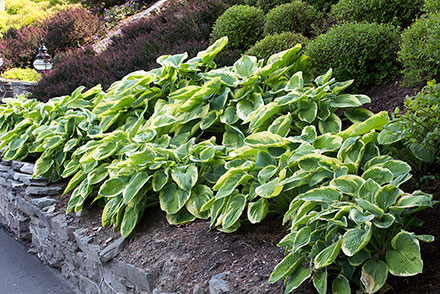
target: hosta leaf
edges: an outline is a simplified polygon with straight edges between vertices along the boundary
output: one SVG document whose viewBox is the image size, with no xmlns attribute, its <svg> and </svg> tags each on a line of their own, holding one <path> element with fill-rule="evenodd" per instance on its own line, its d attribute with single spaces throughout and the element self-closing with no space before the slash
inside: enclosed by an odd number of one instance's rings
<svg viewBox="0 0 440 294">
<path fill-rule="evenodd" d="M 269 205 L 267 199 L 263 198 L 261 198 L 255 202 L 250 202 L 248 205 L 247 216 L 249 221 L 253 224 L 261 222 L 265 217 L 267 214 L 269 210 Z"/>
<path fill-rule="evenodd" d="M 435 158 L 435 154 L 433 151 L 426 148 L 420 144 L 418 143 L 413 143 L 409 146 L 412 153 L 417 159 L 427 162 L 433 162 Z"/>
<path fill-rule="evenodd" d="M 265 183 L 277 172 L 278 168 L 274 165 L 268 165 L 259 171 L 258 175 L 258 179 L 260 183 Z"/>
<path fill-rule="evenodd" d="M 210 111 L 207 115 L 203 117 L 200 124 L 200 128 L 203 130 L 206 130 L 216 122 L 219 116 L 217 111 Z"/>
<path fill-rule="evenodd" d="M 109 175 L 107 167 L 110 164 L 102 164 L 97 168 L 92 171 L 87 175 L 88 181 L 90 185 L 94 185 L 101 182 L 102 181 Z"/>
<path fill-rule="evenodd" d="M 378 260 L 369 260 L 362 266 L 361 281 L 365 288 L 366 293 L 374 293 L 378 291 L 382 288 L 386 281 L 388 276 L 388 268 L 384 261 Z"/>
<path fill-rule="evenodd" d="M 157 192 L 161 190 L 167 182 L 169 177 L 168 172 L 169 171 L 159 170 L 153 174 L 152 185 L 153 191 Z"/>
<path fill-rule="evenodd" d="M 136 225 L 138 221 L 139 215 L 138 209 L 134 207 L 127 207 L 124 214 L 122 221 L 121 228 L 121 234 L 124 239 L 128 237 L 133 230 Z"/>
<path fill-rule="evenodd" d="M 115 214 L 116 214 L 120 207 L 122 203 L 122 196 L 120 195 L 116 197 L 114 197 L 109 199 L 104 207 L 101 218 L 102 220 L 102 226 L 105 227 L 111 224 L 111 220 Z"/>
<path fill-rule="evenodd" d="M 167 214 L 166 217 L 167 220 L 170 225 L 180 225 L 192 222 L 194 221 L 196 217 L 194 216 L 184 207 L 175 214 Z"/>
<path fill-rule="evenodd" d="M 302 121 L 309 122 L 307 123 L 312 123 L 315 119 L 317 115 L 318 109 L 318 107 L 316 103 L 314 102 L 310 102 L 308 103 L 301 103 L 300 106 L 298 113 L 298 118 Z"/>
<path fill-rule="evenodd" d="M 371 255 L 368 251 L 364 250 L 361 250 L 349 258 L 348 261 L 352 266 L 358 266 L 362 264 L 366 260 L 370 258 L 371 256 Z"/>
<path fill-rule="evenodd" d="M 34 170 L 33 176 L 39 176 L 44 174 L 50 170 L 51 169 L 54 162 L 53 158 L 49 157 L 47 157 L 41 156 L 36 162 Z"/>
<path fill-rule="evenodd" d="M 312 143 L 316 140 L 317 136 L 316 130 L 315 126 L 311 125 L 313 126 L 307 126 L 304 128 L 303 129 L 300 136 L 288 137 L 287 140 L 293 143 L 304 143 L 304 142 L 308 143 Z"/>
<path fill-rule="evenodd" d="M 182 166 L 174 168 L 171 171 L 171 175 L 175 183 L 182 189 L 186 191 L 190 191 L 195 185 L 197 183 L 198 177 L 198 172 L 197 167 L 190 165 L 192 166 Z"/>
<path fill-rule="evenodd" d="M 276 103 L 272 102 L 271 102 L 266 105 L 262 105 L 256 112 L 254 116 L 249 117 L 252 118 L 250 122 L 249 127 L 250 130 L 254 130 L 259 127 L 265 122 L 279 112 L 280 108 Z"/>
<path fill-rule="evenodd" d="M 396 201 L 399 195 L 403 194 L 403 192 L 394 186 L 390 185 L 386 185 L 378 190 L 375 195 L 375 201 L 379 207 L 385 210 L 390 206 L 394 204 Z"/>
<path fill-rule="evenodd" d="M 321 86 L 328 82 L 331 78 L 333 71 L 331 67 L 326 73 L 315 78 L 314 83 L 315 81 L 316 85 Z"/>
<path fill-rule="evenodd" d="M 275 134 L 279 135 L 283 137 L 287 135 L 289 133 L 291 126 L 292 122 L 290 113 L 279 117 L 269 126 L 268 131 L 274 134 Z"/>
<path fill-rule="evenodd" d="M 374 204 L 364 199 L 356 199 L 357 204 L 362 208 L 374 214 L 379 217 L 382 217 L 384 213 L 384 212 L 381 208 Z"/>
<path fill-rule="evenodd" d="M 289 293 L 296 289 L 307 279 L 311 276 L 311 271 L 310 269 L 303 266 L 299 266 L 290 276 L 287 282 L 286 286 L 285 293 Z"/>
<path fill-rule="evenodd" d="M 189 212 L 196 217 L 202 219 L 207 219 L 209 216 L 209 211 L 202 211 L 202 207 L 207 203 L 213 198 L 213 192 L 208 186 L 204 185 L 196 185 L 191 192 L 191 196 L 186 203 L 186 207 Z"/>
<path fill-rule="evenodd" d="M 377 227 L 382 229 L 389 228 L 393 223 L 395 221 L 395 217 L 391 214 L 390 213 L 386 213 L 379 219 L 375 219 L 373 220 L 373 224 Z"/>
<path fill-rule="evenodd" d="M 351 292 L 351 291 L 348 279 L 344 276 L 342 275 L 340 275 L 333 281 L 332 286 L 332 293 L 335 294 L 350 294 Z"/>
<path fill-rule="evenodd" d="M 233 68 L 235 72 L 239 77 L 243 78 L 247 78 L 251 76 L 255 71 L 257 67 L 257 58 L 253 56 L 249 56 L 245 55 L 238 60 L 234 63 Z"/>
<path fill-rule="evenodd" d="M 225 215 L 222 222 L 222 227 L 223 229 L 227 229 L 233 226 L 239 219 L 246 206 L 246 199 L 244 195 L 240 194 L 232 196 L 232 197 L 229 203 L 229 205 L 225 213 Z"/>
<path fill-rule="evenodd" d="M 279 184 L 279 178 L 277 177 L 271 181 L 268 182 L 257 187 L 255 191 L 257 195 L 263 197 L 267 198 L 271 198 L 277 196 L 281 193 L 283 186 Z"/>
<path fill-rule="evenodd" d="M 298 89 L 302 89 L 304 85 L 303 77 L 303 73 L 301 71 L 296 73 L 290 78 L 290 79 L 285 88 L 288 91 L 296 90 Z"/>
<path fill-rule="evenodd" d="M 327 247 L 318 254 L 314 259 L 314 264 L 316 269 L 319 269 L 327 266 L 331 264 L 332 264 L 339 254 L 341 249 L 342 239 L 341 237 L 338 241 Z"/>
<path fill-rule="evenodd" d="M 335 189 L 330 187 L 319 187 L 321 188 L 316 188 L 309 191 L 305 193 L 299 195 L 296 199 L 300 199 L 305 201 L 322 202 L 330 202 L 341 201 L 342 199 L 342 194 Z"/>
<path fill-rule="evenodd" d="M 352 110 L 348 111 L 344 112 L 345 116 L 353 123 L 358 123 L 362 122 L 366 120 L 375 114 L 364 108 L 360 107 L 358 108 L 350 109 Z"/>
<path fill-rule="evenodd" d="M 248 179 L 248 175 L 246 172 L 239 170 L 234 170 L 234 172 L 225 174 L 218 180 L 216 184 L 213 188 L 213 190 L 218 190 L 217 194 L 215 195 L 216 199 L 220 199 L 225 197 L 231 194 L 235 188 L 247 179 Z M 223 176 L 227 175 L 227 177 Z"/>
<path fill-rule="evenodd" d="M 51 137 L 45 140 L 44 145 L 43 143 L 43 148 L 47 150 L 54 149 L 60 145 L 65 142 L 65 139 L 61 136 L 56 135 L 56 136 Z"/>
<path fill-rule="evenodd" d="M 266 131 L 262 132 L 261 132 L 253 134 L 245 138 L 245 143 L 254 148 L 262 148 L 277 147 L 281 147 L 285 145 L 286 141 L 279 135 Z"/>
<path fill-rule="evenodd" d="M 321 134 L 330 133 L 339 133 L 341 130 L 342 126 L 342 122 L 340 118 L 335 114 L 331 113 L 329 117 L 325 120 L 319 120 L 318 126 Z"/>
<path fill-rule="evenodd" d="M 355 125 L 350 135 L 352 137 L 359 136 L 368 133 L 373 129 L 380 130 L 387 124 L 388 124 L 389 120 L 388 112 L 384 111 L 382 111 L 372 116 L 363 122 Z"/>
<path fill-rule="evenodd" d="M 64 170 L 62 176 L 64 178 L 68 177 L 72 175 L 78 171 L 81 166 L 81 165 L 78 159 L 77 158 L 70 160 L 66 165 L 65 163 Z"/>
<path fill-rule="evenodd" d="M 298 231 L 293 241 L 293 245 L 294 245 L 292 249 L 295 252 L 304 246 L 305 246 L 309 243 L 311 239 L 312 229 L 309 227 L 304 227 Z"/>
<path fill-rule="evenodd" d="M 399 141 L 405 138 L 405 133 L 404 133 L 399 125 L 390 123 L 379 133 L 378 138 L 378 143 L 381 145 L 389 145 Z"/>
<path fill-rule="evenodd" d="M 386 263 L 388 267 L 390 273 L 396 276 L 412 276 L 421 273 L 423 269 L 423 262 L 421 258 L 420 251 L 420 247 L 419 242 L 414 235 L 405 231 L 402 231 L 393 237 L 391 245 L 394 250 L 389 250 L 386 254 Z"/>
<path fill-rule="evenodd" d="M 338 177 L 330 182 L 330 186 L 331 186 L 337 189 L 343 193 L 346 194 L 353 196 L 357 196 L 359 192 L 361 186 L 365 183 L 364 179 L 358 176 L 354 175 L 346 175 Z"/>
<path fill-rule="evenodd" d="M 115 153 L 118 147 L 118 146 L 117 142 L 113 141 L 106 141 L 104 142 L 98 146 L 93 154 L 93 159 L 98 160 L 98 161 L 109 157 Z"/>
<path fill-rule="evenodd" d="M 350 212 L 350 219 L 356 223 L 358 225 L 365 224 L 363 223 L 369 222 L 374 219 L 375 215 L 369 214 L 368 213 L 365 215 L 357 209 L 353 208 Z"/>
<path fill-rule="evenodd" d="M 330 101 L 330 106 L 338 108 L 342 108 L 357 107 L 361 106 L 362 104 L 359 100 L 355 95 L 347 94 L 340 94 L 342 95 L 338 95 L 334 100 Z"/>
<path fill-rule="evenodd" d="M 228 42 L 228 38 L 226 37 L 222 37 L 216 41 L 210 46 L 205 50 L 201 51 L 197 54 L 197 57 L 202 59 L 202 63 L 206 65 L 209 65 L 217 54 L 226 46 Z"/>
<path fill-rule="evenodd" d="M 298 268 L 300 267 L 302 262 L 304 261 L 304 257 L 301 256 L 301 254 L 296 253 L 289 253 L 275 268 L 271 274 L 269 279 L 269 283 L 274 283 L 282 279 L 287 277 L 292 273 Z"/>
<path fill-rule="evenodd" d="M 307 154 L 303 156 L 298 159 L 298 165 L 301 170 L 309 172 L 312 172 L 316 170 L 321 166 L 319 162 L 329 159 L 328 157 L 323 155 L 312 153 L 311 154 Z"/>
<path fill-rule="evenodd" d="M 66 142 L 66 143 L 63 148 L 63 151 L 66 152 L 70 151 L 78 144 L 79 140 L 78 138 L 73 138 Z"/>
<path fill-rule="evenodd" d="M 415 193 L 412 195 L 405 195 L 400 197 L 395 204 L 395 207 L 405 208 L 420 207 L 431 207 L 432 205 L 431 198 L 432 200 L 432 195 L 427 195 L 429 194 L 423 195 L 416 195 Z"/>
<path fill-rule="evenodd" d="M 176 122 L 176 118 L 168 114 L 163 114 L 165 115 L 160 115 L 154 118 L 154 119 L 152 122 L 155 127 L 165 127 L 171 125 L 172 125 Z"/>
<path fill-rule="evenodd" d="M 361 227 L 348 230 L 344 235 L 342 239 L 342 250 L 344 254 L 350 257 L 352 256 L 364 248 L 369 242 L 371 238 L 372 234 L 371 223 L 367 222 Z"/>
<path fill-rule="evenodd" d="M 402 161 L 398 160 L 389 160 L 382 165 L 382 167 L 387 169 L 391 171 L 394 176 L 395 177 L 400 175 L 404 175 L 408 174 L 411 170 L 411 167 L 406 163 Z"/>
<path fill-rule="evenodd" d="M 73 189 L 82 181 L 86 178 L 86 174 L 81 170 L 79 170 L 71 179 L 67 185 L 63 193 L 63 195 L 67 193 Z"/>
<path fill-rule="evenodd" d="M 133 198 L 143 187 L 148 181 L 151 177 L 150 175 L 149 175 L 145 172 L 141 171 L 141 172 L 136 173 L 130 180 L 123 192 L 123 196 L 124 204 L 128 204 Z"/>
<path fill-rule="evenodd" d="M 106 197 L 114 197 L 122 193 L 126 187 L 128 183 L 127 179 L 124 177 L 118 177 L 109 179 L 105 182 L 104 182 L 99 191 L 99 194 Z"/>
<path fill-rule="evenodd" d="M 393 180 L 393 176 L 392 172 L 388 169 L 377 166 L 373 166 L 364 172 L 362 176 L 365 180 L 371 179 L 373 180 L 380 185 L 384 184 L 389 183 Z"/>
<path fill-rule="evenodd" d="M 334 135 L 326 133 L 318 137 L 317 138 L 313 145 L 315 148 L 321 150 L 321 152 L 335 151 L 339 149 L 341 147 L 343 140 L 342 138 L 336 135 Z"/>
<path fill-rule="evenodd" d="M 176 213 L 183 208 L 185 204 L 190 197 L 190 192 L 184 190 L 180 188 L 173 182 L 172 183 L 165 185 L 161 191 L 159 197 L 160 206 L 162 210 L 171 215 Z"/>
<path fill-rule="evenodd" d="M 323 271 L 315 271 L 313 275 L 313 284 L 315 288 L 319 294 L 326 294 L 327 292 L 327 271 L 326 269 Z"/>
</svg>

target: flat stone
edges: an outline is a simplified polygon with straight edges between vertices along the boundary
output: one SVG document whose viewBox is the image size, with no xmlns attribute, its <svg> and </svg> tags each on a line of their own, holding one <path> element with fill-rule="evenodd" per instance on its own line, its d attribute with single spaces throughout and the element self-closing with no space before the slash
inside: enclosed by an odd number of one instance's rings
<svg viewBox="0 0 440 294">
<path fill-rule="evenodd" d="M 11 182 L 10 180 L 11 186 L 11 187 L 14 191 L 15 190 L 19 188 L 24 187 L 24 184 L 22 182 L 13 180 Z"/>
<path fill-rule="evenodd" d="M 89 244 L 92 238 L 86 234 L 87 230 L 82 228 L 75 231 L 73 233 L 74 236 L 79 248 L 89 257 L 98 261 L 99 260 L 99 251 L 100 249 L 98 245 L 94 244 Z"/>
<path fill-rule="evenodd" d="M 15 170 L 19 171 L 22 166 L 23 168 L 24 162 L 17 161 L 13 160 L 12 163 L 12 168 Z"/>
<path fill-rule="evenodd" d="M 5 161 L 3 160 L 1 161 L 2 165 L 9 166 L 13 165 L 12 164 L 12 162 L 10 161 Z"/>
<path fill-rule="evenodd" d="M 12 168 L 9 166 L 5 166 L 7 165 L 0 164 L 0 172 L 7 172 Z"/>
<path fill-rule="evenodd" d="M 77 226 L 69 225 L 66 220 L 66 215 L 63 213 L 60 214 L 55 216 L 50 220 L 50 226 L 52 230 L 53 231 L 58 235 L 60 239 L 65 240 L 74 240 L 74 237 L 73 232 L 79 228 L 75 227 Z"/>
<path fill-rule="evenodd" d="M 60 194 L 63 190 L 64 187 L 60 185 L 52 185 L 47 187 L 31 186 L 27 187 L 25 193 L 27 195 L 40 196 L 55 195 Z"/>
<path fill-rule="evenodd" d="M 203 294 L 207 293 L 203 290 L 202 286 L 201 286 L 198 284 L 197 283 L 194 287 L 193 292 L 193 294 Z"/>
<path fill-rule="evenodd" d="M 226 281 L 225 282 L 224 277 L 230 274 L 229 270 L 228 272 L 224 272 L 219 274 L 214 275 L 210 280 L 209 283 L 209 288 L 210 294 L 229 294 L 230 292 L 229 288 Z"/>
<path fill-rule="evenodd" d="M 114 274 L 121 277 L 125 278 L 125 279 L 138 287 L 138 290 L 152 292 L 153 287 L 157 278 L 157 275 L 153 273 L 148 273 L 143 270 L 132 265 L 118 260 L 114 259 L 110 263 L 110 267 Z"/>
<path fill-rule="evenodd" d="M 175 292 L 163 292 L 157 288 L 153 289 L 153 290 L 152 294 L 178 294 Z"/>
<path fill-rule="evenodd" d="M 40 198 L 35 198 L 31 200 L 33 204 L 39 207 L 40 208 L 44 208 L 51 205 L 55 204 L 59 202 L 58 200 L 47 197 L 44 197 Z"/>
<path fill-rule="evenodd" d="M 33 174 L 35 165 L 34 164 L 25 162 L 21 168 L 19 170 L 20 172 L 31 175 Z"/>
<path fill-rule="evenodd" d="M 101 259 L 102 262 L 107 262 L 119 255 L 119 253 L 123 250 L 124 246 L 124 239 L 121 237 L 111 243 L 100 252 L 99 255 Z"/>
</svg>

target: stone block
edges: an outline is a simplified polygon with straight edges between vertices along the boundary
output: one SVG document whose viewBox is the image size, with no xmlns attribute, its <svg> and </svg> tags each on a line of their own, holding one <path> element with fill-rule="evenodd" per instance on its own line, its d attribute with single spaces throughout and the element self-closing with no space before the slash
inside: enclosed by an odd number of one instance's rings
<svg viewBox="0 0 440 294">
<path fill-rule="evenodd" d="M 229 272 L 222 272 L 224 273 L 217 274 L 212 277 L 209 281 L 209 288 L 210 294 L 229 294 L 230 292 L 227 282 L 223 279 L 231 273 Z"/>
<path fill-rule="evenodd" d="M 78 229 L 73 232 L 74 237 L 79 248 L 89 257 L 94 259 L 97 261 L 100 261 L 99 254 L 100 249 L 98 245 L 93 244 L 89 244 L 92 238 L 86 234 L 88 230 L 84 229 Z"/>
<path fill-rule="evenodd" d="M 101 251 L 100 251 L 99 255 L 103 263 L 107 262 L 118 256 L 121 251 L 123 250 L 124 246 L 124 239 L 121 237 L 111 243 Z"/>
<path fill-rule="evenodd" d="M 54 204 L 57 204 L 59 201 L 55 199 L 48 197 L 44 197 L 40 198 L 35 198 L 31 200 L 32 204 L 33 204 L 40 208 L 41 209 Z"/>
<path fill-rule="evenodd" d="M 35 164 L 24 162 L 22 166 L 19 170 L 21 172 L 25 174 L 27 174 L 32 175 L 34 170 Z"/>
<path fill-rule="evenodd" d="M 51 185 L 46 187 L 30 186 L 26 188 L 25 193 L 28 196 L 32 195 L 33 196 L 47 196 L 60 194 L 62 192 L 64 187 L 61 185 Z"/>
<path fill-rule="evenodd" d="M 152 273 L 148 273 L 141 269 L 136 267 L 133 265 L 115 259 L 110 262 L 110 269 L 118 276 L 125 278 L 125 279 L 138 287 L 138 290 L 147 291 L 151 292 L 154 287 L 155 281 L 157 278 L 156 274 Z"/>
<path fill-rule="evenodd" d="M 13 160 L 12 163 L 12 168 L 17 171 L 19 171 L 21 167 L 24 167 L 22 166 L 26 163 L 19 161 L 17 161 Z"/>
</svg>

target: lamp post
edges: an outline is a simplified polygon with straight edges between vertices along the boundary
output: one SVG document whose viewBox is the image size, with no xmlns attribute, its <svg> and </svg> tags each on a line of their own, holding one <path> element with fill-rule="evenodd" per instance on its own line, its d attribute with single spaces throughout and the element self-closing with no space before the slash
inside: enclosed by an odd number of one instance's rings
<svg viewBox="0 0 440 294">
<path fill-rule="evenodd" d="M 47 49 L 46 47 L 43 39 L 40 40 L 40 45 L 39 52 L 36 56 L 35 60 L 33 63 L 34 68 L 40 73 L 41 72 L 49 70 L 53 68 L 53 66 L 50 55 L 47 53 Z"/>
</svg>

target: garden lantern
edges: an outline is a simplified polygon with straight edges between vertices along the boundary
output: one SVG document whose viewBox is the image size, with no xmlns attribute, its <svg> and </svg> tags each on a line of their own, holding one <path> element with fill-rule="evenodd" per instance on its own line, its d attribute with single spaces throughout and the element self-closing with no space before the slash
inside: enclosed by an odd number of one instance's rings
<svg viewBox="0 0 440 294">
<path fill-rule="evenodd" d="M 40 45 L 39 52 L 36 56 L 35 60 L 33 63 L 34 68 L 38 71 L 36 72 L 41 72 L 49 70 L 53 68 L 53 66 L 50 55 L 47 53 L 47 49 L 44 43 L 43 39 L 41 40 L 40 41 Z"/>
</svg>

